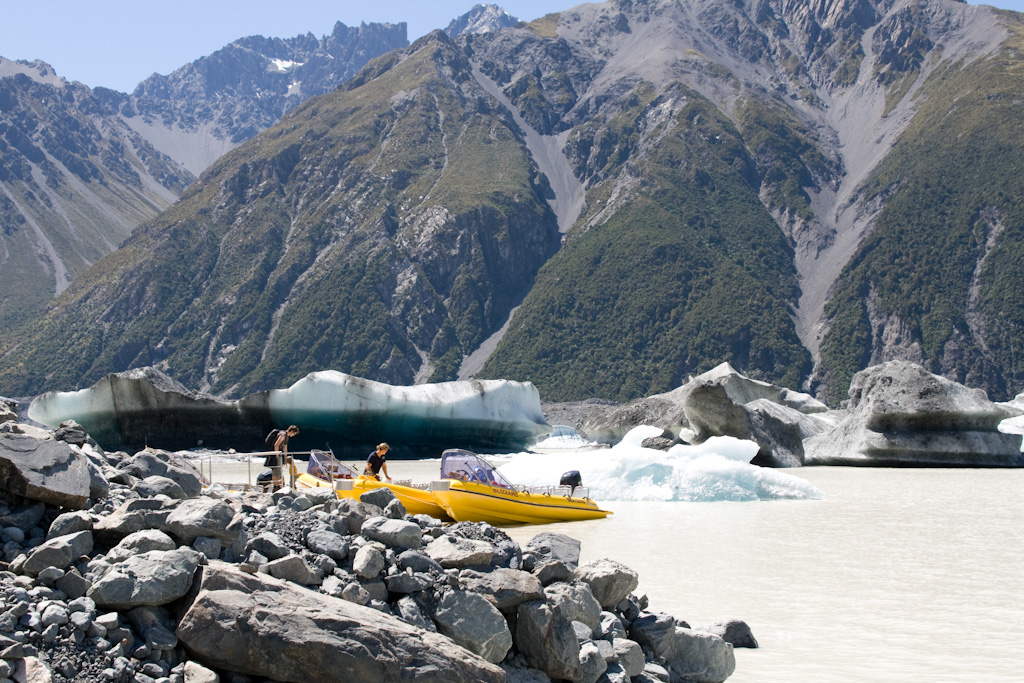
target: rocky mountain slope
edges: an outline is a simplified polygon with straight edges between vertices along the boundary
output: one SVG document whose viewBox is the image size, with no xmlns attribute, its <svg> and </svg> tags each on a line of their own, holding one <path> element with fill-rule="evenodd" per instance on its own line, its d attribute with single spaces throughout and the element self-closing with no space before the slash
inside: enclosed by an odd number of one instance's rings
<svg viewBox="0 0 1024 683">
<path fill-rule="evenodd" d="M 79 274 L 117 247 L 139 222 L 151 218 L 170 205 L 195 177 L 118 119 L 105 114 L 102 99 L 87 87 L 63 80 L 44 63 L 13 62 L 0 58 L 0 325 L 5 330 L 32 319 Z"/>
<path fill-rule="evenodd" d="M 713 2 L 690 0 L 615 0 L 452 41 L 440 34 L 372 62 L 344 88 L 300 106 L 280 124 L 223 159 L 176 205 L 65 293 L 35 336 L 20 337 L 2 351 L 0 379 L 12 394 L 90 384 L 107 371 L 158 364 L 186 384 L 228 394 L 274 387 L 324 367 L 395 383 L 473 375 L 534 381 L 548 401 L 597 397 L 622 400 L 673 389 L 688 377 L 727 360 L 747 376 L 811 390 L 836 403 L 856 371 L 871 362 L 904 357 L 1003 399 L 1021 388 L 1024 304 L 1013 286 L 1024 199 L 1015 185 L 1021 149 L 1021 16 L 948 0 L 844 0 Z"/>
<path fill-rule="evenodd" d="M 252 37 L 241 39 L 166 76 L 153 74 L 130 95 L 64 81 L 47 64 L 0 60 L 0 272 L 0 330 L 31 322 L 76 276 L 124 241 L 135 227 L 166 209 L 203 170 L 224 153 L 277 121 L 282 114 L 308 98 L 334 89 L 374 57 L 407 44 L 405 25 L 373 24 L 350 28 L 339 22 L 330 35 L 319 39 L 309 35 L 286 39 Z"/>
</svg>

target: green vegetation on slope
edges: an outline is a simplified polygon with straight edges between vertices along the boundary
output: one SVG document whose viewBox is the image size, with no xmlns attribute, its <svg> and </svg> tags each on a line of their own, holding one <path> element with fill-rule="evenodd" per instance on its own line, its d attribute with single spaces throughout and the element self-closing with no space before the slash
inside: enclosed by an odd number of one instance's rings
<svg viewBox="0 0 1024 683">
<path fill-rule="evenodd" d="M 541 197 L 542 187 L 516 131 L 471 88 L 468 62 L 440 33 L 419 42 L 402 55 L 388 55 L 374 62 L 343 90 L 306 102 L 272 128 L 219 160 L 177 204 L 132 237 L 126 248 L 100 262 L 66 293 L 35 332 L 0 354 L 0 382 L 14 394 L 89 385 L 107 373 L 144 365 L 157 365 L 188 386 L 235 395 L 288 384 L 311 371 L 330 368 L 397 384 L 411 383 L 425 359 L 437 380 L 454 378 L 461 356 L 500 326 L 558 240 L 556 220 Z"/>
<path fill-rule="evenodd" d="M 764 209 L 751 182 L 753 165 L 736 130 L 711 104 L 692 91 L 677 86 L 653 99 L 645 86 L 639 89 L 631 130 L 639 130 L 638 119 L 668 101 L 680 102 L 677 114 L 649 134 L 656 140 L 643 155 L 630 157 L 631 172 L 642 174 L 641 189 L 600 225 L 574 237 L 539 272 L 535 286 L 513 319 L 512 325 L 482 372 L 485 376 L 532 380 L 546 400 L 570 400 L 594 397 L 626 400 L 675 388 L 690 374 L 704 371 L 727 359 L 749 375 L 794 386 L 809 369 L 809 357 L 797 338 L 786 305 L 798 296 L 791 251 L 777 226 Z M 601 155 L 592 168 L 610 176 L 623 171 L 626 157 L 615 163 L 613 154 Z M 596 140 L 607 133 L 600 129 L 584 136 Z M 607 196 L 603 188 L 596 188 L 588 197 Z"/>
<path fill-rule="evenodd" d="M 986 386 L 992 398 L 1000 401 L 1018 391 L 1024 381 L 1024 304 L 1021 293 L 1019 269 L 1024 260 L 1024 198 L 1019 181 L 1024 173 L 1024 111 L 1020 100 L 1024 87 L 1024 32 L 1019 21 L 1012 19 L 1013 34 L 1001 54 L 969 64 L 945 64 L 923 85 L 919 112 L 867 186 L 869 199 L 885 199 L 874 230 L 840 277 L 825 312 L 831 327 L 822 344 L 822 377 L 830 402 L 842 401 L 852 375 L 866 364 L 880 343 L 865 301 L 873 297 L 878 321 L 896 318 L 910 334 L 910 342 L 918 345 L 928 368 L 974 386 Z"/>
</svg>

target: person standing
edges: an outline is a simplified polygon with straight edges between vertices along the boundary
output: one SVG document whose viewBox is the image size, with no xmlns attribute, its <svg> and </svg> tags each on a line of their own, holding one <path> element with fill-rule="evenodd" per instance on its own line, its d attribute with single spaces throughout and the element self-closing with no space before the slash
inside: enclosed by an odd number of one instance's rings
<svg viewBox="0 0 1024 683">
<path fill-rule="evenodd" d="M 382 470 L 387 480 L 392 481 L 387 469 L 386 460 L 387 454 L 390 446 L 386 443 L 381 443 L 376 448 L 369 456 L 366 463 L 363 474 L 367 476 L 380 480 L 379 474 Z"/>
<path fill-rule="evenodd" d="M 289 439 L 299 433 L 299 429 L 294 425 L 290 425 L 288 428 L 280 433 L 274 447 L 277 457 L 277 466 L 271 466 L 273 485 L 273 489 L 276 490 L 284 484 L 283 469 L 285 465 L 289 466 L 291 477 L 290 487 L 294 488 L 295 482 L 295 472 L 291 457 L 288 453 L 288 445 Z"/>
</svg>

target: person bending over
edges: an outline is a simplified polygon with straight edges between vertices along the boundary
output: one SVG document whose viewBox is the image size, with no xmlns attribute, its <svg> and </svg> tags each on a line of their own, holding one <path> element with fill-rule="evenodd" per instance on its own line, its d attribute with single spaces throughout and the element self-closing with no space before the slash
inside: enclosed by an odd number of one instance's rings
<svg viewBox="0 0 1024 683">
<path fill-rule="evenodd" d="M 390 446 L 386 443 L 381 443 L 376 448 L 368 457 L 363 475 L 380 480 L 379 474 L 382 470 L 388 481 L 392 481 L 387 469 L 386 458 Z"/>
</svg>

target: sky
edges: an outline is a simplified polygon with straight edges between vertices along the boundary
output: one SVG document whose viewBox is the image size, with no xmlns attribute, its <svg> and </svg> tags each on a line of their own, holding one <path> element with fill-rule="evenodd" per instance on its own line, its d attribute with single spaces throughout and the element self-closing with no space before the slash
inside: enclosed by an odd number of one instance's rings
<svg viewBox="0 0 1024 683">
<path fill-rule="evenodd" d="M 90 0 L 34 0 L 30 2 L 5 2 L 0 12 L 0 55 L 9 59 L 41 60 L 51 64 L 59 75 L 95 88 L 101 86 L 127 92 L 153 73 L 167 74 L 242 37 L 253 35 L 286 38 L 309 32 L 318 37 L 329 34 L 338 20 L 351 27 L 364 22 L 407 22 L 410 42 L 437 28 L 444 28 L 453 19 L 467 12 L 478 0 L 222 0 Z M 491 0 L 524 22 L 580 4 L 577 0 Z M 1024 0 L 991 0 L 988 4 L 1024 12 Z"/>
<path fill-rule="evenodd" d="M 0 12 L 0 56 L 14 60 L 41 60 L 50 64 L 60 76 L 93 87 L 103 86 L 128 93 L 152 73 L 166 74 L 201 57 L 206 56 L 241 37 L 253 35 L 284 38 L 310 33 L 318 37 L 330 34 L 337 20 L 349 26 L 374 22 L 407 23 L 410 42 L 464 14 L 481 0 L 225 0 L 34 0 L 30 2 L 5 1 Z M 524 22 L 580 4 L 579 0 L 491 0 Z"/>
</svg>

